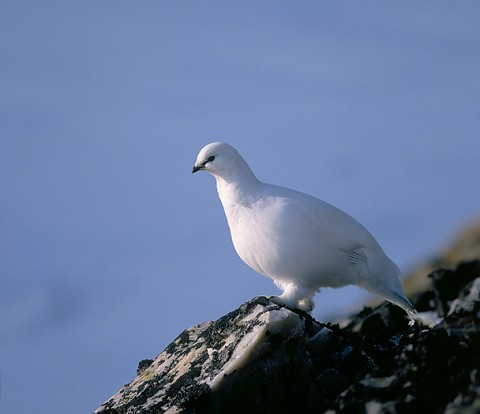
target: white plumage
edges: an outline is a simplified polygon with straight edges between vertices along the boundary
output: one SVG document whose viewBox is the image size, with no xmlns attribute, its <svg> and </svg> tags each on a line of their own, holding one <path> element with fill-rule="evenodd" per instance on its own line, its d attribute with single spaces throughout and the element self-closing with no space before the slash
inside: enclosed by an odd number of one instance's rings
<svg viewBox="0 0 480 414">
<path fill-rule="evenodd" d="M 205 146 L 199 153 L 192 172 L 204 170 L 216 178 L 217 190 L 225 212 L 236 252 L 244 262 L 259 273 L 272 279 L 283 292 L 275 301 L 290 307 L 311 311 L 314 306 L 312 296 L 323 287 L 337 288 L 352 284 L 379 295 L 399 306 L 412 315 L 416 311 L 404 294 L 399 279 L 400 271 L 396 264 L 388 258 L 370 232 L 353 218 L 337 208 L 319 199 L 297 191 L 259 181 L 236 149 L 225 143 L 215 142 Z"/>
</svg>

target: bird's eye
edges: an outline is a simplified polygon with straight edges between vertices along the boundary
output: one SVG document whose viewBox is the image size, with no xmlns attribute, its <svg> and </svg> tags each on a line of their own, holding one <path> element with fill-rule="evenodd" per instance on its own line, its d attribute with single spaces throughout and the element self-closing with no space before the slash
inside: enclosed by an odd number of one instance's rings
<svg viewBox="0 0 480 414">
<path fill-rule="evenodd" d="M 207 160 L 207 162 L 211 162 L 214 161 L 215 157 L 216 156 L 210 156 Z"/>
</svg>

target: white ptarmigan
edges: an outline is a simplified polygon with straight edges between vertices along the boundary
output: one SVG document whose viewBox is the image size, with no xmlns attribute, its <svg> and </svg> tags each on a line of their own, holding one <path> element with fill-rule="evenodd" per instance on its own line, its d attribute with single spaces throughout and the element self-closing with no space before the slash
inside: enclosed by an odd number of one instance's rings
<svg viewBox="0 0 480 414">
<path fill-rule="evenodd" d="M 284 187 L 263 183 L 257 179 L 246 162 L 234 147 L 224 143 L 214 142 L 202 148 L 197 157 L 192 173 L 203 170 L 215 176 L 219 196 L 225 212 L 235 250 L 243 261 L 257 272 L 272 279 L 283 292 L 280 296 L 273 298 L 276 302 L 292 308 L 298 308 L 310 312 L 314 306 L 312 298 L 322 287 L 339 288 L 348 285 L 355 285 L 380 296 L 399 306 L 412 316 L 416 311 L 404 293 L 399 280 L 400 271 L 397 265 L 389 259 L 369 231 L 349 215 L 335 207 L 315 197 Z"/>
</svg>

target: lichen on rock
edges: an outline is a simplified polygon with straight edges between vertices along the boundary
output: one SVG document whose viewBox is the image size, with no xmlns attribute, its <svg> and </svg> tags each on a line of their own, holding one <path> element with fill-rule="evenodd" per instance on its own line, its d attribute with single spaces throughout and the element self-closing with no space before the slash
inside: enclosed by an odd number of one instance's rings
<svg viewBox="0 0 480 414">
<path fill-rule="evenodd" d="M 432 286 L 412 299 L 420 313 L 434 313 L 439 318 L 432 327 L 419 325 L 409 326 L 408 319 L 402 310 L 386 302 L 372 309 L 368 308 L 339 325 L 319 323 L 306 313 L 281 307 L 264 297 L 257 297 L 214 322 L 207 322 L 184 331 L 153 361 L 143 362 L 136 378 L 122 388 L 95 412 L 104 414 L 203 413 L 274 413 L 373 412 L 383 413 L 406 412 L 478 412 L 480 403 L 480 260 L 461 264 L 455 269 L 443 269 L 431 273 Z"/>
</svg>

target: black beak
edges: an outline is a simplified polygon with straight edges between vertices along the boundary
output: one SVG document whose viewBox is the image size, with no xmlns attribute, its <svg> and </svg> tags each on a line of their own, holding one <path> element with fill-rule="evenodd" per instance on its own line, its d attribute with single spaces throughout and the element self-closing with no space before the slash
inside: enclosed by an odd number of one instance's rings
<svg viewBox="0 0 480 414">
<path fill-rule="evenodd" d="M 205 168 L 203 167 L 205 166 L 195 166 L 195 164 L 192 170 L 192 174 Z"/>
</svg>

